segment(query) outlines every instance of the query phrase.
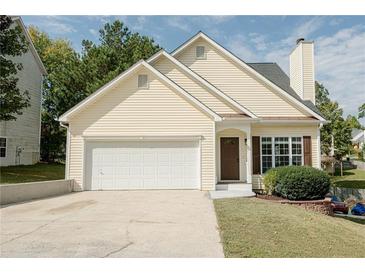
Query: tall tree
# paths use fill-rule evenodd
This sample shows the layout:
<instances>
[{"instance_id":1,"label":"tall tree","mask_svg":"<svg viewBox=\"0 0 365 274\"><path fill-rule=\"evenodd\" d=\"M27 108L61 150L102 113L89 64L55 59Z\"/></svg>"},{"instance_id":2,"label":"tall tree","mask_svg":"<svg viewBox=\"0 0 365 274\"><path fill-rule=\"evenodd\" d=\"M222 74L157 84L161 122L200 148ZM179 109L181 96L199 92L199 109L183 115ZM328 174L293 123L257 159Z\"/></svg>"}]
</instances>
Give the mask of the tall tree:
<instances>
[{"instance_id":1,"label":"tall tree","mask_svg":"<svg viewBox=\"0 0 365 274\"><path fill-rule=\"evenodd\" d=\"M106 23L103 28L99 30L99 44L96 44L89 40L83 40L82 43L83 48L82 55L83 70L87 79L91 79L87 83L87 93L91 93L103 85L111 80L141 59L147 59L159 50L160 48L154 41L154 40L146 36L142 36L138 33L133 33L126 27L122 21L117 20L111 23Z\"/></svg>"},{"instance_id":2,"label":"tall tree","mask_svg":"<svg viewBox=\"0 0 365 274\"><path fill-rule=\"evenodd\" d=\"M42 32L36 28L31 26L29 30L30 35L37 50L48 72L48 75L45 80L43 89L41 143L41 156L43 161L52 161L64 158L66 136L64 128L60 127L59 123L57 119L60 115L76 104L86 96L84 92L86 87L81 68L81 62L79 56L72 47L69 41L62 39L51 39L46 33Z\"/></svg>"},{"instance_id":3,"label":"tall tree","mask_svg":"<svg viewBox=\"0 0 365 274\"><path fill-rule=\"evenodd\" d=\"M10 16L0 15L0 49L1 53L0 58L0 121L12 120L16 120L18 115L23 115L23 109L30 106L30 97L28 91L21 92L17 85L18 79L15 75L23 68L22 64L15 61L15 57L20 56L28 51L28 44L25 37L22 32L21 28L17 25L12 28L12 20Z\"/></svg>"},{"instance_id":4,"label":"tall tree","mask_svg":"<svg viewBox=\"0 0 365 274\"><path fill-rule=\"evenodd\" d=\"M343 119L343 110L339 106L337 102L332 102L329 97L329 93L327 89L320 83L316 82L316 105L328 122L328 123L323 126L321 130L321 152L324 154L329 155L331 151L332 141L332 135L334 140L335 157L340 160L348 153L351 142L351 136L352 126L351 121Z\"/></svg>"}]
</instances>

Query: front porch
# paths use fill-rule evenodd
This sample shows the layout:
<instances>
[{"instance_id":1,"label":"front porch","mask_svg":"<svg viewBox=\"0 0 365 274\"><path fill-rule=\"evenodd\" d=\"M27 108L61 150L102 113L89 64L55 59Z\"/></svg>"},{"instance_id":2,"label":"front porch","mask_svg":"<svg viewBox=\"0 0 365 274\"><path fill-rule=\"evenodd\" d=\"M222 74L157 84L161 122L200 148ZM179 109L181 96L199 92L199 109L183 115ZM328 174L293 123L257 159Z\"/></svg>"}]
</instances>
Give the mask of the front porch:
<instances>
[{"instance_id":1,"label":"front porch","mask_svg":"<svg viewBox=\"0 0 365 274\"><path fill-rule=\"evenodd\" d=\"M215 191L211 191L210 195L212 199L234 197L251 197L256 195L252 190L252 169L251 126L250 121L236 121L227 120L216 124L216 177L217 177Z\"/></svg>"}]
</instances>

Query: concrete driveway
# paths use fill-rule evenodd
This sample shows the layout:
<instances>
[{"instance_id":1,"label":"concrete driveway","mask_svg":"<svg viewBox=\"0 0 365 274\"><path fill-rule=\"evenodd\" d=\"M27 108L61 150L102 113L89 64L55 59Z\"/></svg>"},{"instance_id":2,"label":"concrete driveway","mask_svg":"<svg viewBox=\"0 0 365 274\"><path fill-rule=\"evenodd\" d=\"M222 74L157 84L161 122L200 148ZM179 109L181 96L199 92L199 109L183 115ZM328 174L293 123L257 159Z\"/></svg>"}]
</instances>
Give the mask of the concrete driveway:
<instances>
[{"instance_id":1,"label":"concrete driveway","mask_svg":"<svg viewBox=\"0 0 365 274\"><path fill-rule=\"evenodd\" d=\"M224 257L212 201L208 199L206 193L198 191L178 190L180 191L116 191L82 192L20 204L11 205L0 209L1 217L1 226L0 253L1 257Z\"/></svg>"}]
</instances>

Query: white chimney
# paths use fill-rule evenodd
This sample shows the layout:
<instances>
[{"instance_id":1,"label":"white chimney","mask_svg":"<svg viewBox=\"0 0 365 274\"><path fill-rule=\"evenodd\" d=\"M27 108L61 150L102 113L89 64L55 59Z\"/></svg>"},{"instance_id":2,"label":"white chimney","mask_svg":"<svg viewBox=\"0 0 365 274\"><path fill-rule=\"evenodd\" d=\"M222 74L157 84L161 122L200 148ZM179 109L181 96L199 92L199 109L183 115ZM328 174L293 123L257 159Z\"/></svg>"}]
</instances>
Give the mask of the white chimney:
<instances>
[{"instance_id":1,"label":"white chimney","mask_svg":"<svg viewBox=\"0 0 365 274\"><path fill-rule=\"evenodd\" d=\"M309 100L315 103L315 97L314 58L314 45L313 41L306 41L301 37L297 42L295 49L291 52L290 57L290 85L297 94L304 100Z\"/></svg>"}]
</instances>

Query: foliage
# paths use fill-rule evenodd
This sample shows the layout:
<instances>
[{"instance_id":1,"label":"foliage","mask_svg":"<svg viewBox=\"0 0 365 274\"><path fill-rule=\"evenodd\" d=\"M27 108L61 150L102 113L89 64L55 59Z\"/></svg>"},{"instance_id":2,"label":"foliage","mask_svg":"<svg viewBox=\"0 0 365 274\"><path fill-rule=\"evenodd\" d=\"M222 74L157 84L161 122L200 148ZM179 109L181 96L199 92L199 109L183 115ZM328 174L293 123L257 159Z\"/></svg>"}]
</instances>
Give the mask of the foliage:
<instances>
[{"instance_id":1,"label":"foliage","mask_svg":"<svg viewBox=\"0 0 365 274\"><path fill-rule=\"evenodd\" d=\"M18 79L15 75L24 68L21 63L15 62L17 56L20 56L28 51L28 44L25 37L22 32L20 26L11 27L12 23L11 17L3 15L0 15L0 52L1 50L0 60L0 121L15 120L17 119L16 115L23 115L23 109L30 106L30 97L27 90L21 92L17 85Z\"/></svg>"},{"instance_id":2,"label":"foliage","mask_svg":"<svg viewBox=\"0 0 365 274\"><path fill-rule=\"evenodd\" d=\"M82 51L80 55L73 49L69 41L62 39L52 39L45 33L32 26L29 30L30 34L45 66L49 74L44 84L42 123L41 156L43 160L48 161L58 160L64 158L66 134L65 129L60 126L57 120L62 114L99 88L117 76L139 60L148 58L161 48L150 38L136 33L132 33L121 21L117 20L112 23L108 23L99 31L100 35L99 43L96 44L91 41L87 40L82 41Z\"/></svg>"},{"instance_id":3,"label":"foliage","mask_svg":"<svg viewBox=\"0 0 365 274\"><path fill-rule=\"evenodd\" d=\"M36 48L48 72L48 75L45 80L43 89L41 143L41 158L45 161L54 161L64 158L66 133L64 128L61 128L57 119L60 115L84 98L86 97L85 90L85 83L81 66L81 62L78 55L72 47L69 41L61 39L51 39L46 33L42 32L34 27L30 27L29 32Z\"/></svg>"},{"instance_id":4,"label":"foliage","mask_svg":"<svg viewBox=\"0 0 365 274\"><path fill-rule=\"evenodd\" d=\"M272 195L275 189L275 187L277 180L277 171L274 167L274 169L271 169L265 173L265 175L263 181L265 193L269 195Z\"/></svg>"},{"instance_id":5,"label":"foliage","mask_svg":"<svg viewBox=\"0 0 365 274\"><path fill-rule=\"evenodd\" d=\"M325 172L315 168L308 166L284 166L282 167L275 168L276 175L275 194L282 197L292 200L312 200L324 198L324 196L328 193L330 186L330 177Z\"/></svg>"},{"instance_id":6,"label":"foliage","mask_svg":"<svg viewBox=\"0 0 365 274\"><path fill-rule=\"evenodd\" d=\"M354 120L355 117L350 117L346 121L343 117L343 110L339 107L338 103L330 100L328 90L320 83L316 82L315 86L316 88L316 105L328 122L321 129L321 150L322 154L330 155L331 151L332 141L332 137L333 135L334 147L334 151L336 159L340 160L348 153L351 146L351 134L353 126L357 123Z\"/></svg>"},{"instance_id":7,"label":"foliage","mask_svg":"<svg viewBox=\"0 0 365 274\"><path fill-rule=\"evenodd\" d=\"M350 127L354 129L361 129L362 127L361 123L359 121L355 116L349 115L348 115L346 119L346 120L349 124Z\"/></svg>"},{"instance_id":8,"label":"foliage","mask_svg":"<svg viewBox=\"0 0 365 274\"><path fill-rule=\"evenodd\" d=\"M358 109L359 114L358 115L359 120L360 118L364 118L365 116L365 103L363 103Z\"/></svg>"},{"instance_id":9,"label":"foliage","mask_svg":"<svg viewBox=\"0 0 365 274\"><path fill-rule=\"evenodd\" d=\"M87 80L86 93L90 94L91 93L103 85L108 82L127 69L139 60L148 58L158 51L160 47L154 43L153 39L141 35L137 33L132 33L121 21L117 20L112 23L106 23L103 28L99 31L100 36L98 45L89 40L83 40L82 43L83 48L81 57L83 69Z\"/></svg>"}]
</instances>

